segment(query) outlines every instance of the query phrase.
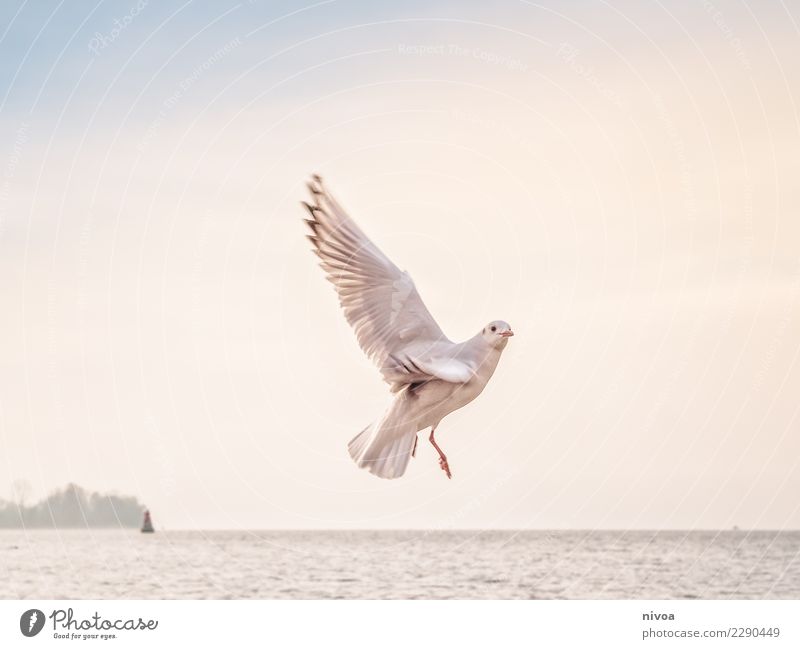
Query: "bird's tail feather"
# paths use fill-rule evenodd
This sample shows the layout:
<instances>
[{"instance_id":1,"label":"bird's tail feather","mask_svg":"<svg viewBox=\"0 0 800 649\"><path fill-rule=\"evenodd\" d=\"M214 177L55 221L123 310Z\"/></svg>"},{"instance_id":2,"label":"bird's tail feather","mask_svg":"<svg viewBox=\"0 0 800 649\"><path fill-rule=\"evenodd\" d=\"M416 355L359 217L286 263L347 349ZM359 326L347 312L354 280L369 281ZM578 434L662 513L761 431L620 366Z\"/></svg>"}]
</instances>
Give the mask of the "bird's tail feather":
<instances>
[{"instance_id":1,"label":"bird's tail feather","mask_svg":"<svg viewBox=\"0 0 800 649\"><path fill-rule=\"evenodd\" d=\"M412 421L405 421L399 414L396 407L391 407L383 417L368 426L349 442L348 449L351 456L358 466L381 478L391 479L401 477L407 468L413 449L417 431L416 423Z\"/></svg>"}]
</instances>

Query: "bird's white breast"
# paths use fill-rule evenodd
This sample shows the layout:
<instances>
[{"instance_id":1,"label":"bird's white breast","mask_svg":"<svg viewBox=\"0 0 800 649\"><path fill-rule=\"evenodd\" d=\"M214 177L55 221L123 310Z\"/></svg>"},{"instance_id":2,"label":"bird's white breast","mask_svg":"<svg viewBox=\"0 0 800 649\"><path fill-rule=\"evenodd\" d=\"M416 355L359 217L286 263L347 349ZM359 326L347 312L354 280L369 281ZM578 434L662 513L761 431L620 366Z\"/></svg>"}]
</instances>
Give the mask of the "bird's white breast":
<instances>
[{"instance_id":1,"label":"bird's white breast","mask_svg":"<svg viewBox=\"0 0 800 649\"><path fill-rule=\"evenodd\" d=\"M471 402L482 392L495 370L502 350L490 349L483 360L478 366L477 371L472 379L465 383L451 383L443 381L432 381L419 390L417 397L418 401L415 409L419 414L418 431L437 424L441 419Z\"/></svg>"}]
</instances>

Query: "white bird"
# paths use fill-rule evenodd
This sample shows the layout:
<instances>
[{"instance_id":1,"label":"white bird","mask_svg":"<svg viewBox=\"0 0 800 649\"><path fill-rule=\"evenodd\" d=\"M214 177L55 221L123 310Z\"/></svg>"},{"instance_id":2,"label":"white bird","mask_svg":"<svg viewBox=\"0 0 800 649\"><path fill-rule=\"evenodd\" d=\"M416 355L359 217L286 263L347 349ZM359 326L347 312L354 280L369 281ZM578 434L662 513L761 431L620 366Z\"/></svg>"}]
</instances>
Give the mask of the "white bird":
<instances>
[{"instance_id":1,"label":"white bird","mask_svg":"<svg viewBox=\"0 0 800 649\"><path fill-rule=\"evenodd\" d=\"M429 440L438 453L440 466L449 479L452 475L447 458L434 439L435 430L444 417L472 401L482 392L492 375L513 331L505 321L492 321L466 342L454 343L446 337L424 304L410 276L401 270L374 245L325 188L316 174L308 184L313 203L302 203L311 215L306 221L312 232L309 237L328 279L335 287L346 318L355 331L360 346L367 356L377 364L394 397L387 411L348 443L349 453L357 465L382 478L397 478L403 475L411 457L416 456L417 432L431 427Z\"/></svg>"}]
</instances>

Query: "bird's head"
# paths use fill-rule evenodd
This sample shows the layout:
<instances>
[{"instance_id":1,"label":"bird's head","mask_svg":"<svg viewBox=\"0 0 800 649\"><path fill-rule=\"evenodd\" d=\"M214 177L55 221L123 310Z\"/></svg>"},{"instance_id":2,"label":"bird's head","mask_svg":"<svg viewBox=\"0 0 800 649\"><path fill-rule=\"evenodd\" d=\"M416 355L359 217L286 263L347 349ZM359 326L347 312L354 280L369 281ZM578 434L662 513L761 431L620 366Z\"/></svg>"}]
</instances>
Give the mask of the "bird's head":
<instances>
[{"instance_id":1,"label":"bird's head","mask_svg":"<svg viewBox=\"0 0 800 649\"><path fill-rule=\"evenodd\" d=\"M509 338L514 335L510 325L506 322L501 320L497 320L489 323L484 327L481 334L484 340L490 345L494 347L498 347L502 349L507 343Z\"/></svg>"}]
</instances>

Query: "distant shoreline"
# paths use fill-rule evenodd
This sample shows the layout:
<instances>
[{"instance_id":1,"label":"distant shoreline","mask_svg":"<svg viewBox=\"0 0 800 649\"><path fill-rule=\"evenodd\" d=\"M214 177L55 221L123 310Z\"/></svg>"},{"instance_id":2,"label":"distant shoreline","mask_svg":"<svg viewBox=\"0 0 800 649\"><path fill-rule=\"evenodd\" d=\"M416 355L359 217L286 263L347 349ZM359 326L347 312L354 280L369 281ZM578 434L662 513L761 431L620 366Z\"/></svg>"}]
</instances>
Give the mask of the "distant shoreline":
<instances>
[{"instance_id":1,"label":"distant shoreline","mask_svg":"<svg viewBox=\"0 0 800 649\"><path fill-rule=\"evenodd\" d=\"M631 528L627 529L613 528L530 528L526 529L512 528L485 528L481 529L461 528L444 529L416 528L212 528L173 528L169 529L161 527L159 531L166 533L228 533L253 534L258 533L281 534L319 534L354 533L389 534L401 533L436 534L496 534L500 533L513 534L620 534L685 534L800 534L800 528L777 529L773 528L734 529L728 528L665 529ZM140 523L127 525L61 526L63 527L49 526L0 527L0 534L5 530L30 530L61 531L88 530L139 530Z\"/></svg>"},{"instance_id":2,"label":"distant shoreline","mask_svg":"<svg viewBox=\"0 0 800 649\"><path fill-rule=\"evenodd\" d=\"M137 528L141 524L144 507L135 497L108 493L91 492L71 482L62 489L53 492L43 499L31 505L27 505L21 496L16 502L0 500L0 529L86 529Z\"/></svg>"}]
</instances>

